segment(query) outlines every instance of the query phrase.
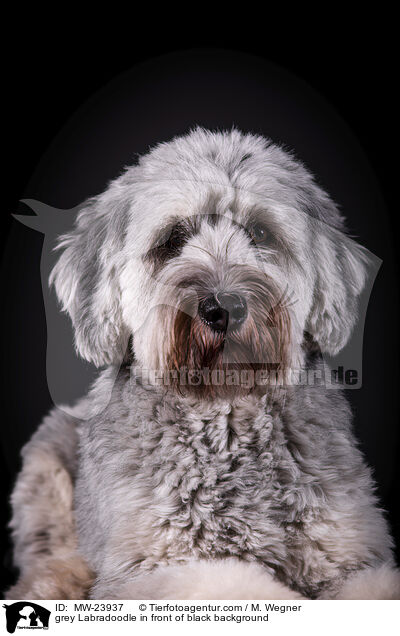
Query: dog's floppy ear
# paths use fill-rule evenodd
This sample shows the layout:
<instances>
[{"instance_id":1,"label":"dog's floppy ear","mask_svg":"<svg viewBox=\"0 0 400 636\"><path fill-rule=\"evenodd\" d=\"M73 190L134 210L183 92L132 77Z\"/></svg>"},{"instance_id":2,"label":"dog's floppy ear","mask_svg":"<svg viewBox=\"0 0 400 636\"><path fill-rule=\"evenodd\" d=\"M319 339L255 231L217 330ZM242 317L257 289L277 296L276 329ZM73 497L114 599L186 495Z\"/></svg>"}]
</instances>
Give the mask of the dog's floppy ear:
<instances>
[{"instance_id":1,"label":"dog's floppy ear","mask_svg":"<svg viewBox=\"0 0 400 636\"><path fill-rule=\"evenodd\" d=\"M121 188L111 186L105 193L88 201L78 215L74 228L71 232L60 237L57 247L62 252L50 275L49 281L55 288L63 310L69 313L74 327L76 348L82 357L98 366L121 362L126 351L129 335L123 323L120 302L120 289L118 275L123 266L123 244L129 208L122 196Z\"/></svg>"},{"instance_id":2,"label":"dog's floppy ear","mask_svg":"<svg viewBox=\"0 0 400 636\"><path fill-rule=\"evenodd\" d=\"M335 356L347 343L358 318L360 296L368 280L373 279L379 266L370 253L350 238L342 231L315 219L311 219L313 240L311 258L315 266L314 275L314 287L312 304L306 328L320 347L321 351Z\"/></svg>"}]
</instances>

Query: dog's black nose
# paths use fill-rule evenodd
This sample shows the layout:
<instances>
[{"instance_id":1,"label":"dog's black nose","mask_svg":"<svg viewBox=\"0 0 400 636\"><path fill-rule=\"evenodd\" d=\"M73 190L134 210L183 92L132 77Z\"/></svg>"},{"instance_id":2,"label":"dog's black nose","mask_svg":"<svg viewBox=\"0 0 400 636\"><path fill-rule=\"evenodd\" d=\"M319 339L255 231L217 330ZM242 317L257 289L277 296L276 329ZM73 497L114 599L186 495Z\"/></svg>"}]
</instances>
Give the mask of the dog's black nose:
<instances>
[{"instance_id":1,"label":"dog's black nose","mask_svg":"<svg viewBox=\"0 0 400 636\"><path fill-rule=\"evenodd\" d=\"M198 310L199 318L215 331L227 331L227 329L234 329L238 327L243 323L247 316L247 305L244 298L238 294L234 293L219 293L215 296L210 296L200 302Z\"/></svg>"}]
</instances>

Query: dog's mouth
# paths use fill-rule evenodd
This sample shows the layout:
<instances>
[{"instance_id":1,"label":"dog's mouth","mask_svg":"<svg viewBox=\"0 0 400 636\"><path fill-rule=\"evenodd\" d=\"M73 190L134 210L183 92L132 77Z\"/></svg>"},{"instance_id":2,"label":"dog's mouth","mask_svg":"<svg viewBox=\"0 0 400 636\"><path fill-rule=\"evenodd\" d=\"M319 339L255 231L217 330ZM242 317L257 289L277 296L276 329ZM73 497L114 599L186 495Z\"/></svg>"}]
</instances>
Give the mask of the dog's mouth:
<instances>
[{"instance_id":1,"label":"dog's mouth","mask_svg":"<svg viewBox=\"0 0 400 636\"><path fill-rule=\"evenodd\" d=\"M265 392L269 382L268 374L274 373L274 384L278 373L283 374L288 365L290 322L288 313L283 306L276 304L268 307L264 304L249 304L242 295L230 293L229 297L208 295L201 299L196 316L177 309L173 326L172 344L167 359L167 371L176 373L169 385L181 393L195 393L197 397L208 399L219 397L229 398L261 390ZM264 373L260 382L257 375Z\"/></svg>"}]
</instances>

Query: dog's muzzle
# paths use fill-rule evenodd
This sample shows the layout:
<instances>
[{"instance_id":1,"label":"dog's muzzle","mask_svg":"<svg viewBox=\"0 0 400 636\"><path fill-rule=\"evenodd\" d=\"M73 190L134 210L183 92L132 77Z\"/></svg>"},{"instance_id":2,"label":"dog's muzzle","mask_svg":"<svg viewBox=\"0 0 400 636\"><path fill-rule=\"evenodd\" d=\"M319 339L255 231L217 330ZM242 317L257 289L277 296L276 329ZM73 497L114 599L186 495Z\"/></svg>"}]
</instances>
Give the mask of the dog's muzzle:
<instances>
[{"instance_id":1,"label":"dog's muzzle","mask_svg":"<svg viewBox=\"0 0 400 636\"><path fill-rule=\"evenodd\" d=\"M245 299L237 293L217 293L206 298L199 303L198 312L200 319L214 331L221 332L225 332L239 328L245 320L247 316L247 304Z\"/></svg>"}]
</instances>

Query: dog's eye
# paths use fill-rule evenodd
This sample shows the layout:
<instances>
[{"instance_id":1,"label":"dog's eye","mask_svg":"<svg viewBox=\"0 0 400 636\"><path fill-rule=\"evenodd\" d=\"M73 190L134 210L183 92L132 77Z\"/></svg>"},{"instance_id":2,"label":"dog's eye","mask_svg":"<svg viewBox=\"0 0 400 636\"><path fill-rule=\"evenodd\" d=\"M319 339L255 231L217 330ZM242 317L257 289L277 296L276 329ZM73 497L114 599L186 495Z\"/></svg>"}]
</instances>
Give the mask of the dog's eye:
<instances>
[{"instance_id":1,"label":"dog's eye","mask_svg":"<svg viewBox=\"0 0 400 636\"><path fill-rule=\"evenodd\" d=\"M179 255L183 247L187 241L190 235L188 226L183 222L179 222L160 231L154 242L153 247L145 254L145 259L152 261L159 266L161 265L170 259Z\"/></svg>"},{"instance_id":2,"label":"dog's eye","mask_svg":"<svg viewBox=\"0 0 400 636\"><path fill-rule=\"evenodd\" d=\"M179 224L174 226L167 232L164 243L162 245L163 249L170 253L174 253L178 252L185 242L185 233L183 227Z\"/></svg>"},{"instance_id":3,"label":"dog's eye","mask_svg":"<svg viewBox=\"0 0 400 636\"><path fill-rule=\"evenodd\" d=\"M266 245L271 242L271 236L267 228L260 223L256 223L249 228L249 233L253 241L257 244Z\"/></svg>"},{"instance_id":4,"label":"dog's eye","mask_svg":"<svg viewBox=\"0 0 400 636\"><path fill-rule=\"evenodd\" d=\"M163 260L170 258L179 254L180 251L187 239L187 233L182 223L177 223L177 224L165 230L159 238L155 247L157 258Z\"/></svg>"}]
</instances>

